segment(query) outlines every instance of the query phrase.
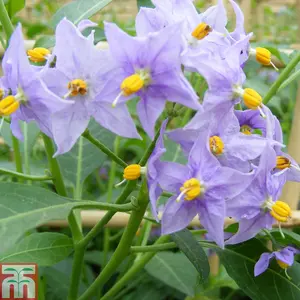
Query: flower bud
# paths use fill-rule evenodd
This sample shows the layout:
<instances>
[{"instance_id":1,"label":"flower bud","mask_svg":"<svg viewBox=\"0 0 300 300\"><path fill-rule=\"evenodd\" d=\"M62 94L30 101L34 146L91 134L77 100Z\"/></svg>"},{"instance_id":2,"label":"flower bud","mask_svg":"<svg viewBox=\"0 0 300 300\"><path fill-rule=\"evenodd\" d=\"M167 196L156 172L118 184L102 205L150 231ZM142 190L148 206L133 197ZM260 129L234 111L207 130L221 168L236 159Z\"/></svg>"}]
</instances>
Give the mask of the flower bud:
<instances>
[{"instance_id":1,"label":"flower bud","mask_svg":"<svg viewBox=\"0 0 300 300\"><path fill-rule=\"evenodd\" d=\"M201 186L201 184L199 180L195 178L192 178L184 182L183 186L180 189L181 193L182 191L181 195L185 194L185 198L184 200L190 201L195 199L196 197L200 195L202 191Z\"/></svg>"},{"instance_id":2,"label":"flower bud","mask_svg":"<svg viewBox=\"0 0 300 300\"><path fill-rule=\"evenodd\" d=\"M68 83L68 89L71 91L66 95L77 96L78 94L82 95L85 95L87 92L87 84L84 80L80 79L75 79Z\"/></svg>"},{"instance_id":3,"label":"flower bud","mask_svg":"<svg viewBox=\"0 0 300 300\"><path fill-rule=\"evenodd\" d=\"M4 116L8 116L15 112L19 107L19 102L17 101L16 100L14 96L9 96L0 101L0 115Z\"/></svg>"},{"instance_id":4,"label":"flower bud","mask_svg":"<svg viewBox=\"0 0 300 300\"><path fill-rule=\"evenodd\" d=\"M128 166L124 169L124 171L123 178L127 180L134 180L138 179L141 175L141 166L138 164L132 164Z\"/></svg>"},{"instance_id":5,"label":"flower bud","mask_svg":"<svg viewBox=\"0 0 300 300\"><path fill-rule=\"evenodd\" d=\"M278 259L276 260L279 266L283 269L287 269L289 266L289 265L282 261Z\"/></svg>"},{"instance_id":6,"label":"flower bud","mask_svg":"<svg viewBox=\"0 0 300 300\"><path fill-rule=\"evenodd\" d=\"M200 40L206 37L212 30L212 28L207 24L203 22L204 23L201 23L196 27L192 33L192 36L197 39Z\"/></svg>"},{"instance_id":7,"label":"flower bud","mask_svg":"<svg viewBox=\"0 0 300 300\"><path fill-rule=\"evenodd\" d=\"M277 221L282 222L287 222L288 219L291 215L291 210L289 206L289 205L284 202L280 201L276 201L272 206L270 213Z\"/></svg>"},{"instance_id":8,"label":"flower bud","mask_svg":"<svg viewBox=\"0 0 300 300\"><path fill-rule=\"evenodd\" d=\"M276 159L276 168L282 170L287 169L285 168L290 168L291 164L290 160L287 158L283 156L277 156Z\"/></svg>"},{"instance_id":9,"label":"flower bud","mask_svg":"<svg viewBox=\"0 0 300 300\"><path fill-rule=\"evenodd\" d=\"M209 143L211 152L215 155L219 155L223 154L224 150L224 144L222 140L219 136L212 136L211 138L210 136Z\"/></svg>"},{"instance_id":10,"label":"flower bud","mask_svg":"<svg viewBox=\"0 0 300 300\"><path fill-rule=\"evenodd\" d=\"M250 109L256 109L261 106L262 102L262 97L254 90L250 88L245 88L244 91L243 98L245 106Z\"/></svg>"},{"instance_id":11,"label":"flower bud","mask_svg":"<svg viewBox=\"0 0 300 300\"><path fill-rule=\"evenodd\" d=\"M122 84L121 82L121 87L120 87L122 91L124 96L130 96L130 95L135 93L142 89L144 87L144 83L145 83L141 76L138 74L134 74L130 76L129 76L123 80Z\"/></svg>"},{"instance_id":12,"label":"flower bud","mask_svg":"<svg viewBox=\"0 0 300 300\"><path fill-rule=\"evenodd\" d=\"M50 51L48 49L40 47L38 47L27 51L27 53L29 60L36 63L38 62L42 62L46 61L47 57L48 56L50 55Z\"/></svg>"}]
</instances>

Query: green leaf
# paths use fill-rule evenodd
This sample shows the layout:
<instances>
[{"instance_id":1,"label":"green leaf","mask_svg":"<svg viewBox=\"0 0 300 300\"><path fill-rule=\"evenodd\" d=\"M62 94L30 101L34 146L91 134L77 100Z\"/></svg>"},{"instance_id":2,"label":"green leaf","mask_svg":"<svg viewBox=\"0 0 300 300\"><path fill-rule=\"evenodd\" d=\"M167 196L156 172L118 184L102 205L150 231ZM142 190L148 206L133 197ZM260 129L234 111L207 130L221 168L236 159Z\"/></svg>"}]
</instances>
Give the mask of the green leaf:
<instances>
[{"instance_id":1,"label":"green leaf","mask_svg":"<svg viewBox=\"0 0 300 300\"><path fill-rule=\"evenodd\" d=\"M6 5L7 11L10 17L14 16L17 12L23 9L25 5L25 0L9 0Z\"/></svg>"},{"instance_id":2,"label":"green leaf","mask_svg":"<svg viewBox=\"0 0 300 300\"><path fill-rule=\"evenodd\" d=\"M283 238L279 230L277 229L273 229L270 233L274 236L275 240L283 245L294 245L299 248L300 248L300 235L288 230L282 229L283 234L284 232L285 238Z\"/></svg>"},{"instance_id":3,"label":"green leaf","mask_svg":"<svg viewBox=\"0 0 300 300\"><path fill-rule=\"evenodd\" d=\"M67 218L68 214L73 207L84 202L71 201L48 190L36 186L32 186L15 183L10 183L0 182L0 201L1 205L0 216L0 240L4 241L1 246L1 251L4 251L8 249L27 231L51 220L63 220Z\"/></svg>"},{"instance_id":4,"label":"green leaf","mask_svg":"<svg viewBox=\"0 0 300 300\"><path fill-rule=\"evenodd\" d=\"M7 262L22 263L27 262L36 263L40 266L48 266L53 265L60 261L64 259L71 253L73 249L73 245L72 241L68 236L58 233L44 232L46 233L35 233L25 238L7 252L0 255L0 262Z\"/></svg>"},{"instance_id":5,"label":"green leaf","mask_svg":"<svg viewBox=\"0 0 300 300\"><path fill-rule=\"evenodd\" d=\"M137 0L137 5L139 10L141 7L149 7L153 8L154 6L151 0Z\"/></svg>"},{"instance_id":6,"label":"green leaf","mask_svg":"<svg viewBox=\"0 0 300 300\"><path fill-rule=\"evenodd\" d=\"M63 155L58 156L58 160L61 166L62 171L65 178L75 185L78 180L82 183L86 177L90 174L96 169L100 167L106 159L108 157L103 153L95 146L85 139L83 138L77 142L75 146L67 153ZM115 137L111 132L105 129L93 120L92 120L88 128L93 136L98 139L109 148L112 148Z\"/></svg>"},{"instance_id":7,"label":"green leaf","mask_svg":"<svg viewBox=\"0 0 300 300\"><path fill-rule=\"evenodd\" d=\"M90 18L92 16L103 8L111 2L113 0L77 0L65 5L56 12L52 18L51 23L51 27L54 29L59 22L61 20L65 17L76 25L81 21L81 20Z\"/></svg>"},{"instance_id":8,"label":"green leaf","mask_svg":"<svg viewBox=\"0 0 300 300\"><path fill-rule=\"evenodd\" d=\"M282 299L300 299L300 289L299 285L300 279L300 263L295 262L293 266L288 269L288 275L292 277L291 281L287 278L283 270L279 267L275 261L272 262L270 267L262 274L254 278L254 267L261 254L264 252L269 252L258 239L253 239L248 242L232 246L228 246L224 250L218 249L217 252L230 277L233 278L238 285L252 300Z\"/></svg>"},{"instance_id":9,"label":"green leaf","mask_svg":"<svg viewBox=\"0 0 300 300\"><path fill-rule=\"evenodd\" d=\"M152 259L145 267L146 271L151 275L156 278L168 285L187 295L194 295L194 292L197 281L197 272L186 256L181 253L162 252L156 254Z\"/></svg>"},{"instance_id":10,"label":"green leaf","mask_svg":"<svg viewBox=\"0 0 300 300\"><path fill-rule=\"evenodd\" d=\"M179 248L186 256L194 266L198 272L200 276L200 281L205 281L208 277L210 272L210 268L207 257L205 252L188 229L184 229L180 231L172 234L171 235L172 240L176 243Z\"/></svg>"},{"instance_id":11,"label":"green leaf","mask_svg":"<svg viewBox=\"0 0 300 300\"><path fill-rule=\"evenodd\" d=\"M94 32L94 44L96 44L101 41L105 41L106 39L106 37L103 29L99 27L89 27L82 31L82 34L86 37L90 35L93 30Z\"/></svg>"},{"instance_id":12,"label":"green leaf","mask_svg":"<svg viewBox=\"0 0 300 300\"><path fill-rule=\"evenodd\" d=\"M54 47L55 43L55 36L50 36L51 35L47 36L43 36L36 40L34 47L37 47L50 48Z\"/></svg>"}]
</instances>

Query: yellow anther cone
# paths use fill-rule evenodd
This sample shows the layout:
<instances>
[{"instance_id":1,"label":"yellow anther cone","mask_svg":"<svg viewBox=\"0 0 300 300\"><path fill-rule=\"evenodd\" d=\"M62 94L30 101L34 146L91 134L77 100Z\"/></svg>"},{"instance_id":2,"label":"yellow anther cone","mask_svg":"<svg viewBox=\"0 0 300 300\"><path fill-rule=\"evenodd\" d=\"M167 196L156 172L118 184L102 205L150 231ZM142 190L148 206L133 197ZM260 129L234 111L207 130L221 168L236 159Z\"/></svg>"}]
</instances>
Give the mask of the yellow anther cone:
<instances>
[{"instance_id":1,"label":"yellow anther cone","mask_svg":"<svg viewBox=\"0 0 300 300\"><path fill-rule=\"evenodd\" d=\"M276 260L279 266L283 269L287 269L289 266L289 265L280 260Z\"/></svg>"},{"instance_id":2,"label":"yellow anther cone","mask_svg":"<svg viewBox=\"0 0 300 300\"><path fill-rule=\"evenodd\" d=\"M291 215L291 210L288 204L282 201L276 201L272 207L272 209L270 212L270 213L277 221L282 222L287 222L288 219Z\"/></svg>"},{"instance_id":3,"label":"yellow anther cone","mask_svg":"<svg viewBox=\"0 0 300 300\"><path fill-rule=\"evenodd\" d=\"M250 109L256 109L262 105L262 97L254 90L250 88L246 88L245 90L244 88L244 93L243 98L245 106Z\"/></svg>"},{"instance_id":4,"label":"yellow anther cone","mask_svg":"<svg viewBox=\"0 0 300 300\"><path fill-rule=\"evenodd\" d=\"M212 136L211 138L210 136L209 143L211 152L216 155L220 155L223 154L224 150L224 144L222 140L219 136Z\"/></svg>"},{"instance_id":5,"label":"yellow anther cone","mask_svg":"<svg viewBox=\"0 0 300 300\"><path fill-rule=\"evenodd\" d=\"M15 112L19 107L19 103L20 102L16 101L15 97L11 96L9 96L0 101L0 114L3 116L8 116Z\"/></svg>"},{"instance_id":6,"label":"yellow anther cone","mask_svg":"<svg viewBox=\"0 0 300 300\"><path fill-rule=\"evenodd\" d=\"M193 200L201 194L201 185L199 180L195 178L192 178L184 182L183 186L180 189L180 191L184 193L185 197L184 201L185 200L189 201Z\"/></svg>"},{"instance_id":7,"label":"yellow anther cone","mask_svg":"<svg viewBox=\"0 0 300 300\"><path fill-rule=\"evenodd\" d=\"M200 40L206 37L212 30L210 26L208 24L204 23L200 23L194 30L192 33L192 36L197 39Z\"/></svg>"},{"instance_id":8,"label":"yellow anther cone","mask_svg":"<svg viewBox=\"0 0 300 300\"><path fill-rule=\"evenodd\" d=\"M138 179L141 175L141 166L137 164L132 164L128 166L124 169L124 173L123 175L124 179L129 180L134 180Z\"/></svg>"},{"instance_id":9,"label":"yellow anther cone","mask_svg":"<svg viewBox=\"0 0 300 300\"><path fill-rule=\"evenodd\" d=\"M137 92L143 88L145 83L141 76L138 74L134 74L130 76L129 76L123 80L120 87L122 91L124 96L129 96Z\"/></svg>"},{"instance_id":10,"label":"yellow anther cone","mask_svg":"<svg viewBox=\"0 0 300 300\"><path fill-rule=\"evenodd\" d=\"M259 47L255 49L256 53L256 60L263 65L270 65L271 63L271 53L268 49Z\"/></svg>"},{"instance_id":11,"label":"yellow anther cone","mask_svg":"<svg viewBox=\"0 0 300 300\"><path fill-rule=\"evenodd\" d=\"M85 95L87 92L87 84L84 80L80 79L75 79L68 83L68 88L70 91L70 95L73 96L77 96L78 94L83 95Z\"/></svg>"},{"instance_id":12,"label":"yellow anther cone","mask_svg":"<svg viewBox=\"0 0 300 300\"><path fill-rule=\"evenodd\" d=\"M27 54L29 58L32 62L44 62L47 58L47 56L51 53L48 49L40 47L38 47L27 51Z\"/></svg>"},{"instance_id":13,"label":"yellow anther cone","mask_svg":"<svg viewBox=\"0 0 300 300\"><path fill-rule=\"evenodd\" d=\"M290 167L291 165L291 163L289 159L283 156L277 156L276 159L276 168L282 170Z\"/></svg>"}]
</instances>

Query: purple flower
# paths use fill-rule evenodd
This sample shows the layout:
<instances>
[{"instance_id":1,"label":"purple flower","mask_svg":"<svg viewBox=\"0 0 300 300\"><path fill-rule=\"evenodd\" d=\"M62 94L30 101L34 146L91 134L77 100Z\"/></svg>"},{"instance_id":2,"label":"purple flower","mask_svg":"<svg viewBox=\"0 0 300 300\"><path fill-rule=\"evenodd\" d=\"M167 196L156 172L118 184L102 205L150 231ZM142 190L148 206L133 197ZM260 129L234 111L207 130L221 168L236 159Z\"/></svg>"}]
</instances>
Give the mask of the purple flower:
<instances>
[{"instance_id":1,"label":"purple flower","mask_svg":"<svg viewBox=\"0 0 300 300\"><path fill-rule=\"evenodd\" d=\"M227 49L224 54L224 58L216 57L205 59L194 59L190 67L195 67L200 74L206 79L209 88L205 94L203 106L205 110L210 110L221 104L226 103L229 108L232 107L239 102L241 97L243 98L245 103L246 97L250 91L250 89L244 90L242 86L246 78L244 73L240 66L240 53L245 45L249 40L249 35L246 38L236 43ZM254 97L259 97L257 106L261 105L261 97L256 95Z\"/></svg>"},{"instance_id":2,"label":"purple flower","mask_svg":"<svg viewBox=\"0 0 300 300\"><path fill-rule=\"evenodd\" d=\"M90 19L83 19L85 20L81 20L78 24L77 27L80 32L81 32L90 27L96 27L98 24L89 20Z\"/></svg>"},{"instance_id":3,"label":"purple flower","mask_svg":"<svg viewBox=\"0 0 300 300\"><path fill-rule=\"evenodd\" d=\"M166 148L164 146L164 134L168 121L167 119L161 124L160 134L159 138L158 138L154 149L147 163L147 181L152 212L153 215L158 222L158 217L156 205L156 201L161 196L162 190L159 184L159 177L161 173L162 162L160 160L161 156L166 152Z\"/></svg>"},{"instance_id":4,"label":"purple flower","mask_svg":"<svg viewBox=\"0 0 300 300\"><path fill-rule=\"evenodd\" d=\"M239 110L235 110L235 114L238 119L241 128L241 132L242 132L247 135L248 135L252 134L255 129L257 129L261 130L262 134L262 136L266 137L266 119L262 117L259 111L260 110L254 110L248 109L250 110L243 110L245 111Z\"/></svg>"},{"instance_id":5,"label":"purple flower","mask_svg":"<svg viewBox=\"0 0 300 300\"><path fill-rule=\"evenodd\" d=\"M276 220L280 222L286 222L290 216L291 211L288 205L281 201L277 201L281 193L283 186L285 183L285 178L278 176L272 175L272 171L276 165L276 154L272 147L268 144L267 144L260 158L259 166L257 167L254 180L242 194L226 202L227 216L233 217L239 221L239 230L233 237L226 241L226 244L234 244L243 242L253 237L262 229L271 229L272 225Z\"/></svg>"},{"instance_id":6,"label":"purple flower","mask_svg":"<svg viewBox=\"0 0 300 300\"><path fill-rule=\"evenodd\" d=\"M222 247L224 246L224 234L223 229L225 214L225 202L243 192L252 181L253 174L244 174L230 168L225 167L221 167L215 156L210 153L207 134L204 130L199 136L190 153L188 164L185 166L177 163L167 162L163 162L160 173L159 182L162 189L175 194L175 196L171 197L165 207L162 217L162 233L167 234L178 231L186 227L195 216L198 214L202 224L216 243Z\"/></svg>"},{"instance_id":7,"label":"purple flower","mask_svg":"<svg viewBox=\"0 0 300 300\"><path fill-rule=\"evenodd\" d=\"M152 139L154 136L154 126L157 119L163 110L167 100L185 105L194 109L199 109L198 98L191 86L184 76L181 70L180 57L181 47L178 41L178 34L181 24L176 24L165 28L157 33L151 33L144 37L131 37L121 30L114 24L105 23L105 31L112 55L116 62L117 67L107 75L107 81L100 95L104 101L109 102L115 107L137 96L141 97L136 107L141 122L144 129Z\"/></svg>"},{"instance_id":8,"label":"purple flower","mask_svg":"<svg viewBox=\"0 0 300 300\"><path fill-rule=\"evenodd\" d=\"M114 68L114 64L108 51L97 50L93 44L93 39L84 37L76 27L69 21L65 19L58 24L56 31L56 45L53 52L57 56L56 64L56 68L47 68L41 74L49 89L61 97L65 98L70 104L67 108L61 107L59 111L52 116L52 124L53 136L57 146L57 150L56 155L64 153L70 150L87 127L91 116L93 116L99 124L113 132L124 137L135 138L139 137L134 123L124 103L113 109L110 104L101 98L101 93L104 88L107 74Z\"/></svg>"},{"instance_id":9,"label":"purple flower","mask_svg":"<svg viewBox=\"0 0 300 300\"><path fill-rule=\"evenodd\" d=\"M21 25L19 24L12 35L10 40L8 49L6 51L2 62L2 66L5 78L4 80L6 88L10 89L12 98L10 98L14 105L18 108L10 113L11 117L11 128L13 135L19 139L23 138L19 123L20 120L27 122L36 121L41 131L51 137L51 114L58 110L60 108L65 108L69 107L68 103L62 100L49 90L45 84L41 80L38 76L38 74L29 63L25 50ZM0 102L4 103L5 99Z\"/></svg>"},{"instance_id":10,"label":"purple flower","mask_svg":"<svg viewBox=\"0 0 300 300\"><path fill-rule=\"evenodd\" d=\"M300 182L300 168L298 164L291 156L286 153L282 151L282 147L284 147L283 142L283 135L280 123L276 116L274 116L269 108L265 107L264 108L267 120L267 130L266 135L269 140L274 141L274 148L277 156L276 159L276 167L273 171L273 174L276 174L276 176L280 176L284 178L288 181Z\"/></svg>"},{"instance_id":11,"label":"purple flower","mask_svg":"<svg viewBox=\"0 0 300 300\"><path fill-rule=\"evenodd\" d=\"M278 264L281 268L286 269L294 263L294 257L295 255L300 253L300 251L294 248L294 247L289 246L277 251L271 253L267 252L262 254L259 259L255 265L254 272L254 276L258 276L267 270L269 266L270 262L271 259L275 258Z\"/></svg>"},{"instance_id":12,"label":"purple flower","mask_svg":"<svg viewBox=\"0 0 300 300\"><path fill-rule=\"evenodd\" d=\"M210 143L210 149L222 165L234 168L244 172L250 172L250 161L258 157L264 150L266 143L266 139L257 135L246 135L240 131L240 128L238 120L234 114L233 108L227 111L224 104L208 112L198 112L192 120L182 129L177 129L167 134L171 139L180 144L185 152L189 153L200 131L206 130L208 134L208 139Z\"/></svg>"}]
</instances>

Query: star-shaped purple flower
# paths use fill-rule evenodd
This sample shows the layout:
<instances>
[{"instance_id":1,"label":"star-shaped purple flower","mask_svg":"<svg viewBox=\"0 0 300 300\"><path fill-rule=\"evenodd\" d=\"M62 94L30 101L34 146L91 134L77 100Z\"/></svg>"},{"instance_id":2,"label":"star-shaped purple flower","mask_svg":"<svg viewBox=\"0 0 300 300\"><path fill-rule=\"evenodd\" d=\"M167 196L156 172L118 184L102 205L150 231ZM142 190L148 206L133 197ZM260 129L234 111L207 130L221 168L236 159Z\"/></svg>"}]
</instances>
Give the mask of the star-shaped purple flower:
<instances>
[{"instance_id":1,"label":"star-shaped purple flower","mask_svg":"<svg viewBox=\"0 0 300 300\"><path fill-rule=\"evenodd\" d=\"M93 38L85 38L77 27L68 20L64 19L58 25L56 29L56 45L53 52L56 56L56 68L47 68L41 72L41 76L46 83L50 90L68 101L71 104L66 108L61 107L59 111L53 115L52 120L53 136L57 146L57 150L56 155L64 153L70 150L87 127L91 116L93 116L100 125L121 136L132 138L139 138L135 125L124 103L120 104L117 108L113 109L110 103L103 101L100 94L105 85L107 73L111 72L114 67L114 63L108 51L96 49L93 44Z\"/></svg>"},{"instance_id":2,"label":"star-shaped purple flower","mask_svg":"<svg viewBox=\"0 0 300 300\"><path fill-rule=\"evenodd\" d=\"M162 233L167 234L178 231L186 227L196 215L198 215L204 228L205 228L213 239L220 247L224 247L224 234L223 230L225 214L225 202L243 192L252 181L253 174L245 174L226 167L221 167L215 156L210 153L207 132L203 131L199 136L190 153L187 166L176 163L164 162L162 165L159 178L159 183L162 189L175 194L169 200L165 207L161 221L162 225Z\"/></svg>"},{"instance_id":3,"label":"star-shaped purple flower","mask_svg":"<svg viewBox=\"0 0 300 300\"><path fill-rule=\"evenodd\" d=\"M10 39L9 46L7 49L3 58L2 65L4 76L5 87L11 91L8 93L14 97L14 101L19 103L19 108L11 114L11 129L13 134L19 139L24 139L19 125L19 120L27 122L34 121L38 124L41 131L50 136L52 135L50 115L62 107L68 107L68 103L62 100L49 90L39 77L38 74L30 64L27 57L24 44L21 25L19 24L13 33Z\"/></svg>"},{"instance_id":4,"label":"star-shaped purple flower","mask_svg":"<svg viewBox=\"0 0 300 300\"><path fill-rule=\"evenodd\" d=\"M292 246L288 246L288 247L283 248L278 251L271 252L271 253L267 252L262 254L261 255L259 259L255 265L254 272L254 276L258 276L260 275L268 269L270 262L273 258L275 258L280 266L284 268L284 269L290 266L294 263L294 257L295 255L300 253L300 251Z\"/></svg>"},{"instance_id":5,"label":"star-shaped purple flower","mask_svg":"<svg viewBox=\"0 0 300 300\"><path fill-rule=\"evenodd\" d=\"M199 109L200 105L197 96L189 83L182 73L180 61L181 46L178 40L178 34L181 24L176 24L165 28L157 33L151 33L144 37L132 37L121 30L114 24L109 23L105 23L105 31L108 42L110 46L110 50L117 66L115 70L107 74L107 81L100 95L103 100L109 102L115 107L137 96L141 97L136 108L143 127L147 134L152 138L154 137L154 126L157 119L164 109L166 101L176 102L194 109Z\"/></svg>"},{"instance_id":6,"label":"star-shaped purple flower","mask_svg":"<svg viewBox=\"0 0 300 300\"><path fill-rule=\"evenodd\" d=\"M204 130L207 130L211 151L223 166L231 167L243 172L250 172L250 161L258 157L264 150L266 143L266 139L257 135L247 135L239 131L241 130L238 120L235 115L233 109L227 111L223 104L219 107L217 107L209 112L198 112L192 120L182 129L177 129L169 133L168 136L173 140L181 145L185 153L189 153L199 133Z\"/></svg>"},{"instance_id":7,"label":"star-shaped purple flower","mask_svg":"<svg viewBox=\"0 0 300 300\"><path fill-rule=\"evenodd\" d=\"M262 229L271 229L273 223L277 220L284 220L286 221L290 214L290 209L285 207L284 206L285 215L281 218L275 214L276 218L273 216L277 206L279 205L277 201L280 195L286 179L280 176L272 175L272 172L276 165L276 154L273 148L268 144L267 144L260 158L259 166L257 167L255 177L253 181L247 189L243 193L227 202L226 204L227 216L232 217L239 221L239 230L235 235L226 241L226 244L234 244L243 242L253 237Z\"/></svg>"}]
</instances>

